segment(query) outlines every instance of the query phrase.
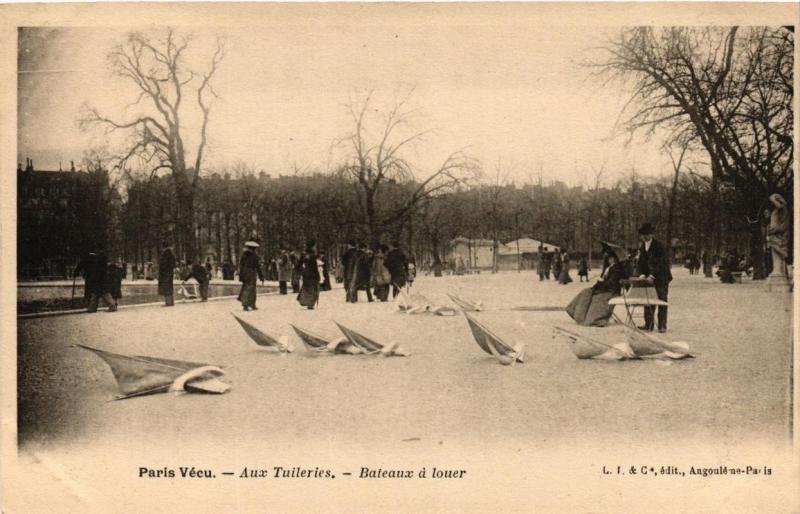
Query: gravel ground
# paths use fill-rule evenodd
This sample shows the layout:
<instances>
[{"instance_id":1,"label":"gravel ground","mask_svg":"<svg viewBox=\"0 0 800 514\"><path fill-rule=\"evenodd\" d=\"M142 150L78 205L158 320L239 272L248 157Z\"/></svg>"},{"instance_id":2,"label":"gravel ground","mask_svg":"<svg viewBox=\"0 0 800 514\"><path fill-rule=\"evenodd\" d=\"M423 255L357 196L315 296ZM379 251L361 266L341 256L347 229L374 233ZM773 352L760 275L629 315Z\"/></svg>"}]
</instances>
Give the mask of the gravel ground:
<instances>
[{"instance_id":1,"label":"gravel ground","mask_svg":"<svg viewBox=\"0 0 800 514\"><path fill-rule=\"evenodd\" d=\"M698 358L676 362L636 361L620 362L578 361L562 341L552 338L552 325L575 326L564 312L512 312L508 306L564 306L585 285L575 282L566 286L540 281L531 273L418 278L413 289L447 305L446 291L482 300L489 309L475 316L509 343L526 342L528 357L523 365L501 366L476 346L464 318L399 314L395 302L346 304L342 289L322 293L318 310L304 311L291 295L259 297L259 311L243 313L235 300L18 321L19 441L22 448L33 444L37 449L120 441L135 445L196 440L229 445L231 429L240 441L270 440L275 446L301 441L335 444L345 440L365 445L422 440L442 444L482 444L502 433L509 440L539 446L598 436L632 444L681 440L766 443L787 441L791 428L791 294L765 294L762 282L727 285L677 270L670 292L670 340L689 341ZM162 394L109 403L117 388L108 366L92 353L73 347L76 342L116 352L205 362L223 366L232 390L221 396ZM327 336L338 336L334 320L383 342L400 342L411 357L313 355L306 352L287 324L292 323ZM288 334L296 347L294 354L279 355L254 345L231 316L232 311L272 335ZM622 338L619 326L593 330L596 337L612 342Z\"/></svg>"}]
</instances>

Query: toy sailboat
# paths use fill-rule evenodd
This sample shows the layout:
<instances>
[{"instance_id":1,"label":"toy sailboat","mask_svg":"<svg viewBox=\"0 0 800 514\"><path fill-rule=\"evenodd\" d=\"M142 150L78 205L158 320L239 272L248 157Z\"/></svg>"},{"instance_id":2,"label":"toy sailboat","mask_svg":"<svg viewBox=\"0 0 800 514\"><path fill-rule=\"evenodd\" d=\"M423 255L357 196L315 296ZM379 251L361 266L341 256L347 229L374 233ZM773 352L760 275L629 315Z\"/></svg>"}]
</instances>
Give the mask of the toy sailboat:
<instances>
[{"instance_id":1,"label":"toy sailboat","mask_svg":"<svg viewBox=\"0 0 800 514\"><path fill-rule=\"evenodd\" d=\"M386 356L408 356L410 354L400 347L398 343L393 343L385 345L345 327L338 323L336 324L350 343L359 348L366 354L373 354L380 353Z\"/></svg>"},{"instance_id":2,"label":"toy sailboat","mask_svg":"<svg viewBox=\"0 0 800 514\"><path fill-rule=\"evenodd\" d=\"M332 340L326 339L305 329L302 329L294 325L291 325L297 334L301 341L308 351L313 352L328 352L336 354L350 354L350 355L363 353L360 347L354 345L348 341L346 337L342 337Z\"/></svg>"},{"instance_id":3,"label":"toy sailboat","mask_svg":"<svg viewBox=\"0 0 800 514\"><path fill-rule=\"evenodd\" d=\"M552 328L554 329L554 335L559 336L567 342L571 350L578 359L624 360L638 358L628 343L625 342L612 345L597 340L568 330L557 326Z\"/></svg>"},{"instance_id":4,"label":"toy sailboat","mask_svg":"<svg viewBox=\"0 0 800 514\"><path fill-rule=\"evenodd\" d=\"M217 366L200 363L142 356L131 356L109 352L79 344L77 346L94 353L108 364L117 382L120 392L114 399L123 399L169 391L220 394L225 393L231 386L217 378L224 375L224 371Z\"/></svg>"},{"instance_id":5,"label":"toy sailboat","mask_svg":"<svg viewBox=\"0 0 800 514\"><path fill-rule=\"evenodd\" d=\"M276 339L266 334L249 323L244 321L234 314L232 314L250 338L258 345L262 347L274 348L281 352L290 353L294 351L294 348L289 341L287 336L282 336Z\"/></svg>"},{"instance_id":6,"label":"toy sailboat","mask_svg":"<svg viewBox=\"0 0 800 514\"><path fill-rule=\"evenodd\" d=\"M500 363L505 365L524 362L524 358L525 348L523 344L519 344L513 347L505 342L472 317L465 313L466 318L470 327L473 336L478 345L482 350L496 358Z\"/></svg>"}]
</instances>

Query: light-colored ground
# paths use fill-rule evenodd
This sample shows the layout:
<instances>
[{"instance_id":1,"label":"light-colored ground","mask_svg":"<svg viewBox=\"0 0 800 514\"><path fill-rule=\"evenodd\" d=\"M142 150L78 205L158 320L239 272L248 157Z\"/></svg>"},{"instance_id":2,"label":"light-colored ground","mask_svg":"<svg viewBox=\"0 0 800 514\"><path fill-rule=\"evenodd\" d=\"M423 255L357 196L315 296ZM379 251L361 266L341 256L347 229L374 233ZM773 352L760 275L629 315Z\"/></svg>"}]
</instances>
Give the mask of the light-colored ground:
<instances>
[{"instance_id":1,"label":"light-colored ground","mask_svg":"<svg viewBox=\"0 0 800 514\"><path fill-rule=\"evenodd\" d=\"M243 313L235 300L19 321L19 369L20 443L41 448L119 440L145 445L150 441L179 441L188 437L225 444L234 428L238 440L252 441L267 437L274 444L313 440L389 443L411 439L468 444L495 439L500 433L536 446L597 436L630 443L676 440L783 442L789 436L791 359L791 295L763 293L763 282L727 285L677 270L670 292L669 339L689 341L698 358L667 364L652 361L606 362L576 360L564 342L552 338L552 325L575 326L564 312L519 312L501 309L512 305L563 306L586 284L542 282L532 273L418 278L413 289L448 305L446 291L482 300L491 309L475 316L508 342L525 342L529 351L526 364L509 367L499 365L475 345L464 317L410 316L399 313L395 302L346 304L341 288L323 294L317 311L302 310L292 295L259 297L259 311ZM117 387L108 366L92 353L72 347L76 342L117 352L206 362L223 366L232 390L221 396L163 394L109 403ZM399 341L412 355L406 358L312 355L306 352L289 327L290 322L328 336L339 336L334 320L383 342ZM297 349L291 355L277 355L253 345L231 315L232 311L272 335L289 334ZM596 329L606 341L621 337L615 328Z\"/></svg>"}]
</instances>

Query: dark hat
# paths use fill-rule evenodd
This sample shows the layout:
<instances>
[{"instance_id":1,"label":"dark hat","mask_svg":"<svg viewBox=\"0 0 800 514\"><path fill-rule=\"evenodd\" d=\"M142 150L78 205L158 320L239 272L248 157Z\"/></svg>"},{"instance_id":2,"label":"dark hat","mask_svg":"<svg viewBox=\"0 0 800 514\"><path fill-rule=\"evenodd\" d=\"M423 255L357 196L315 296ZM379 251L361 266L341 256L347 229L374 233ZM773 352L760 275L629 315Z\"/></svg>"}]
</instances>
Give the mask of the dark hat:
<instances>
[{"instance_id":1,"label":"dark hat","mask_svg":"<svg viewBox=\"0 0 800 514\"><path fill-rule=\"evenodd\" d=\"M604 241L600 241L601 247L603 253L609 256L613 256L619 260L618 256L615 249L616 248L625 249Z\"/></svg>"},{"instance_id":2,"label":"dark hat","mask_svg":"<svg viewBox=\"0 0 800 514\"><path fill-rule=\"evenodd\" d=\"M638 230L639 234L646 235L650 235L654 234L655 230L653 226L650 222L645 222Z\"/></svg>"}]
</instances>

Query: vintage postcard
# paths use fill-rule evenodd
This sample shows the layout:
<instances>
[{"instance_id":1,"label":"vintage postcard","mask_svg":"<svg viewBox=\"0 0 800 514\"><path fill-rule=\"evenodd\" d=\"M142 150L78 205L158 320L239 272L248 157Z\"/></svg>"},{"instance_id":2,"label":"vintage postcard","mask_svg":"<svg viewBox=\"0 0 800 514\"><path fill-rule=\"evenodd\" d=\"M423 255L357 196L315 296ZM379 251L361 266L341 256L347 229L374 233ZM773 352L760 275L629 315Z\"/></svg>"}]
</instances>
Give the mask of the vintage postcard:
<instances>
[{"instance_id":1,"label":"vintage postcard","mask_svg":"<svg viewBox=\"0 0 800 514\"><path fill-rule=\"evenodd\" d=\"M594 3L201 3L0 5L3 82L0 86L2 356L2 512L798 512L794 266L797 123L796 3Z\"/></svg>"}]
</instances>

